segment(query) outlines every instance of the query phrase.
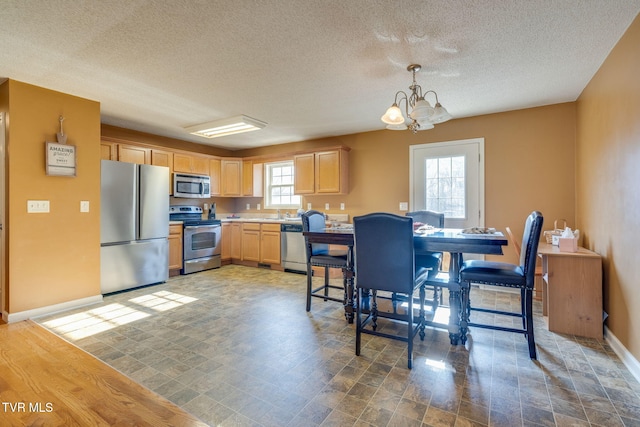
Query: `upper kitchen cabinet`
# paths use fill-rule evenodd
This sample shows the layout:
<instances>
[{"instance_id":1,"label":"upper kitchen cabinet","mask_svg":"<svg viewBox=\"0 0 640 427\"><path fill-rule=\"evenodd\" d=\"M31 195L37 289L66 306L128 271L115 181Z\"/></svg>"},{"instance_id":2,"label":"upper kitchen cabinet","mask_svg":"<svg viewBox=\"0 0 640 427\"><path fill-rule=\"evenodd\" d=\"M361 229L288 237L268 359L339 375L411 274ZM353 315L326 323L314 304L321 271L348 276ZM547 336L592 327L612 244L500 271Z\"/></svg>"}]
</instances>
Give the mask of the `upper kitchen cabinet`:
<instances>
[{"instance_id":1,"label":"upper kitchen cabinet","mask_svg":"<svg viewBox=\"0 0 640 427\"><path fill-rule=\"evenodd\" d=\"M208 157L192 155L180 153L174 153L173 158L174 171L177 172L188 173L202 175L209 175L210 162L210 158Z\"/></svg>"},{"instance_id":2,"label":"upper kitchen cabinet","mask_svg":"<svg viewBox=\"0 0 640 427\"><path fill-rule=\"evenodd\" d=\"M242 159L221 159L221 195L229 197L238 197L242 196Z\"/></svg>"},{"instance_id":3,"label":"upper kitchen cabinet","mask_svg":"<svg viewBox=\"0 0 640 427\"><path fill-rule=\"evenodd\" d=\"M221 158L211 158L209 165L210 187L210 192L211 196L221 196Z\"/></svg>"},{"instance_id":4,"label":"upper kitchen cabinet","mask_svg":"<svg viewBox=\"0 0 640 427\"><path fill-rule=\"evenodd\" d=\"M250 197L263 197L263 163L259 163L252 160L244 160L242 164L242 195Z\"/></svg>"},{"instance_id":5,"label":"upper kitchen cabinet","mask_svg":"<svg viewBox=\"0 0 640 427\"><path fill-rule=\"evenodd\" d=\"M121 144L117 144L117 160L121 162L126 162L140 164L151 164L151 149L137 146Z\"/></svg>"},{"instance_id":6,"label":"upper kitchen cabinet","mask_svg":"<svg viewBox=\"0 0 640 427\"><path fill-rule=\"evenodd\" d=\"M117 160L117 157L116 144L109 142L105 141L101 141L101 160Z\"/></svg>"},{"instance_id":7,"label":"upper kitchen cabinet","mask_svg":"<svg viewBox=\"0 0 640 427\"><path fill-rule=\"evenodd\" d=\"M328 150L301 154L294 156L295 177L294 188L295 194L348 194L348 148L337 148Z\"/></svg>"},{"instance_id":8,"label":"upper kitchen cabinet","mask_svg":"<svg viewBox=\"0 0 640 427\"><path fill-rule=\"evenodd\" d=\"M172 195L173 193L172 176L173 178L173 152L162 150L155 149L151 149L151 163L152 165L168 167L169 169L169 176L168 180L169 194Z\"/></svg>"}]
</instances>

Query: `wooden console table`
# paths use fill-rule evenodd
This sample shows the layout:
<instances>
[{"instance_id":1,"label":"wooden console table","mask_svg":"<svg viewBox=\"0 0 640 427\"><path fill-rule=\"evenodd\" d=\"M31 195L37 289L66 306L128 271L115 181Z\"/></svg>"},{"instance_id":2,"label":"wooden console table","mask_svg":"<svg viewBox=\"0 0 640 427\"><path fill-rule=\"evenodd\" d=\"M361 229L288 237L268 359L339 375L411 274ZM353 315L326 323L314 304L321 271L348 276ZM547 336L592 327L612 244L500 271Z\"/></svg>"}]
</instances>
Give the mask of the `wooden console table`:
<instances>
[{"instance_id":1,"label":"wooden console table","mask_svg":"<svg viewBox=\"0 0 640 427\"><path fill-rule=\"evenodd\" d=\"M549 330L553 332L602 339L603 333L602 261L600 255L579 246L578 252L560 252L558 247L545 243L539 243L538 254L542 259L543 289L543 315L548 316Z\"/></svg>"}]
</instances>

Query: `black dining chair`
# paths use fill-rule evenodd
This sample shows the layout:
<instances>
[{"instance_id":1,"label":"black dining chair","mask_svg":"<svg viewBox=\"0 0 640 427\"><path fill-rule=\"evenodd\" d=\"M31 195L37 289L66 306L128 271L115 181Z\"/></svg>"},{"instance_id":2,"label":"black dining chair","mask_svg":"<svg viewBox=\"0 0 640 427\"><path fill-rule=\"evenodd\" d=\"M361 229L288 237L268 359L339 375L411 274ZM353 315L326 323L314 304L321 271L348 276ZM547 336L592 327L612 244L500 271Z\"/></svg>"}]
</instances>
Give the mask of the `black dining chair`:
<instances>
[{"instance_id":1,"label":"black dining chair","mask_svg":"<svg viewBox=\"0 0 640 427\"><path fill-rule=\"evenodd\" d=\"M460 280L462 287L462 316L461 329L463 342L465 341L467 327L476 327L524 334L528 342L530 359L537 359L534 335L533 314L533 294L538 243L540 238L543 222L543 216L539 211L534 211L527 217L522 241L524 247L520 254L519 265L507 263L478 260L465 261L460 270ZM520 303L520 312L514 312L476 307L472 307L470 299L471 283L485 284L520 289L521 298ZM475 323L471 321L470 316L473 311L483 312L498 315L518 317L522 319L522 328Z\"/></svg>"},{"instance_id":2,"label":"black dining chair","mask_svg":"<svg viewBox=\"0 0 640 427\"><path fill-rule=\"evenodd\" d=\"M408 346L408 369L412 368L413 340L417 332L421 333L419 338L424 339L424 318L425 282L429 271L424 268L416 268L414 261L413 218L386 213L373 213L362 216L354 217L354 233L355 277L357 293L356 304L356 356L361 354L361 333L385 337L407 342ZM406 334L392 333L395 325L388 325L387 329L378 330L380 317L395 322L406 322ZM414 315L414 295L419 288L419 315ZM392 298L396 293L405 296L402 302ZM388 306L381 309L380 302L385 302Z\"/></svg>"},{"instance_id":3,"label":"black dining chair","mask_svg":"<svg viewBox=\"0 0 640 427\"><path fill-rule=\"evenodd\" d=\"M424 252L415 254L415 261L417 266L425 267L429 269L429 280L435 280L441 270L443 256L443 252ZM414 224L417 222L437 228L444 228L445 215L443 213L427 210L408 212L405 215L413 218ZM438 304L438 300L443 305L443 292L441 286L428 284L427 287L433 289L433 303L434 311Z\"/></svg>"},{"instance_id":4,"label":"black dining chair","mask_svg":"<svg viewBox=\"0 0 640 427\"><path fill-rule=\"evenodd\" d=\"M306 311L309 312L311 308L311 301L312 297L322 298L324 301L331 300L329 301L341 302L346 306L348 288L344 271L347 266L347 259L348 253L346 249L329 249L329 245L326 244L310 243L308 238L305 238L306 257L307 265L307 284ZM302 220L303 232L312 231L320 231L326 228L325 217L323 213L314 210L310 210L302 214ZM343 270L343 286L341 287L331 284L329 268L337 268ZM323 284L318 287L314 287L313 282L313 266L324 268L324 277ZM330 289L339 289L343 290L343 298L338 298L329 294Z\"/></svg>"}]
</instances>

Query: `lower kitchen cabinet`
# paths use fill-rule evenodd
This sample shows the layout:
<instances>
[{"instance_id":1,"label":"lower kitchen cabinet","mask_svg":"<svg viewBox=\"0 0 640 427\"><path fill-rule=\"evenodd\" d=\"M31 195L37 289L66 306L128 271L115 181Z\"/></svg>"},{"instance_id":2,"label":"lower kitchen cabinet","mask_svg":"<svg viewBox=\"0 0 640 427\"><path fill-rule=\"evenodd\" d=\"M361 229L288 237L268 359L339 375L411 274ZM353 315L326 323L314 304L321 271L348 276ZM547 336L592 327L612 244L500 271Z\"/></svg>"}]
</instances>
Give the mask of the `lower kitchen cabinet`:
<instances>
[{"instance_id":1,"label":"lower kitchen cabinet","mask_svg":"<svg viewBox=\"0 0 640 427\"><path fill-rule=\"evenodd\" d=\"M230 254L231 259L238 259L238 260L242 259L242 223L231 223L230 226L231 231Z\"/></svg>"},{"instance_id":2,"label":"lower kitchen cabinet","mask_svg":"<svg viewBox=\"0 0 640 427\"><path fill-rule=\"evenodd\" d=\"M242 228L242 260L247 261L253 261L260 262L260 223L243 223Z\"/></svg>"},{"instance_id":3,"label":"lower kitchen cabinet","mask_svg":"<svg viewBox=\"0 0 640 427\"><path fill-rule=\"evenodd\" d=\"M279 265L281 261L280 250L280 224L266 223L243 223L242 232L242 261L252 261L264 264Z\"/></svg>"},{"instance_id":4,"label":"lower kitchen cabinet","mask_svg":"<svg viewBox=\"0 0 640 427\"><path fill-rule=\"evenodd\" d=\"M280 224L262 224L261 227L260 252L260 263L269 264L279 265L281 262L281 239Z\"/></svg>"},{"instance_id":5,"label":"lower kitchen cabinet","mask_svg":"<svg viewBox=\"0 0 640 427\"><path fill-rule=\"evenodd\" d=\"M168 238L169 244L169 271L170 275L179 274L179 270L182 268L182 264L183 230L182 224L171 224L169 227L169 234Z\"/></svg>"},{"instance_id":6,"label":"lower kitchen cabinet","mask_svg":"<svg viewBox=\"0 0 640 427\"><path fill-rule=\"evenodd\" d=\"M221 260L227 260L231 259L231 223L222 223L221 232Z\"/></svg>"}]
</instances>

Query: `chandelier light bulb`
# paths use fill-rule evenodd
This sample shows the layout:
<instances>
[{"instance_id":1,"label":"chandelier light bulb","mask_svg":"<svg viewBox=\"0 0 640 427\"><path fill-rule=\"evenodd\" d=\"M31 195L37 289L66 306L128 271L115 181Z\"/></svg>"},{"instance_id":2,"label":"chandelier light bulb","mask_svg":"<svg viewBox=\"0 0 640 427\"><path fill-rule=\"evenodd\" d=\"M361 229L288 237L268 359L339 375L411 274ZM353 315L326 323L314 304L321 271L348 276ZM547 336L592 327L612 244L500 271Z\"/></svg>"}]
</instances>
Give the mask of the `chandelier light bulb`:
<instances>
[{"instance_id":1,"label":"chandelier light bulb","mask_svg":"<svg viewBox=\"0 0 640 427\"><path fill-rule=\"evenodd\" d=\"M413 77L412 83L409 87L410 93L408 94L403 91L397 91L394 103L385 113L381 118L382 122L386 123L389 130L404 130L408 129L415 133L422 130L434 129L434 124L443 123L453 118L444 107L439 103L437 93L431 89L423 93L421 86L417 84L415 77L417 72L421 70L421 65L417 64L410 64L406 69L412 73ZM434 108L425 98L430 92L435 98ZM404 115L400 106L404 101ZM410 119L406 123L406 117Z\"/></svg>"},{"instance_id":2,"label":"chandelier light bulb","mask_svg":"<svg viewBox=\"0 0 640 427\"><path fill-rule=\"evenodd\" d=\"M399 125L404 123L405 119L403 115L401 110L395 102L392 106L387 109L386 113L382 116L381 120L385 123L391 125Z\"/></svg>"}]
</instances>

